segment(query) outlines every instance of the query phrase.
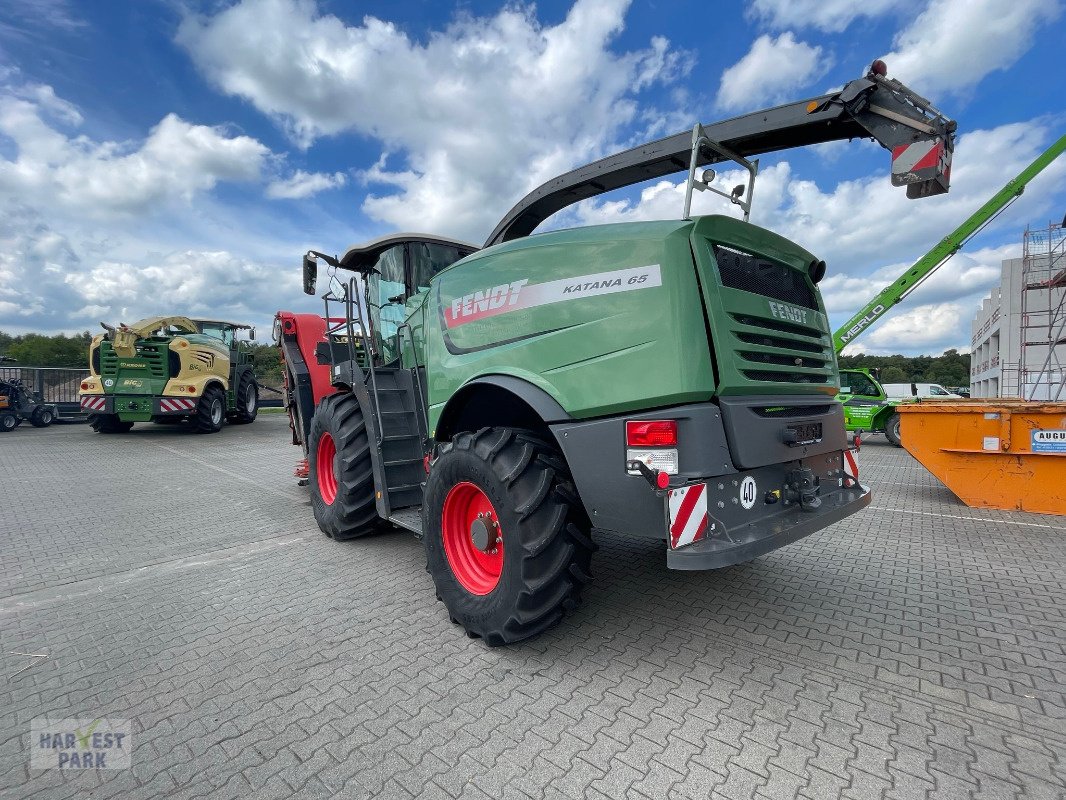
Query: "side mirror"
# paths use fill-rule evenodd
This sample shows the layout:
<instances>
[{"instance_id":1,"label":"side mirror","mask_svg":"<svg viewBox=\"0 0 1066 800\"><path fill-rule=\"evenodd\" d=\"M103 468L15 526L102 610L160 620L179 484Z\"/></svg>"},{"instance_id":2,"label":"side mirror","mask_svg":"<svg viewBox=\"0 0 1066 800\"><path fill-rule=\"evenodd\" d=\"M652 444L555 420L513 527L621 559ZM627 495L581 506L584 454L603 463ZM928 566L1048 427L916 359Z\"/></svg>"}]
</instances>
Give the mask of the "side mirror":
<instances>
[{"instance_id":1,"label":"side mirror","mask_svg":"<svg viewBox=\"0 0 1066 800\"><path fill-rule=\"evenodd\" d=\"M314 296L316 293L317 271L317 262L310 254L305 254L303 258L303 289L306 294Z\"/></svg>"},{"instance_id":2,"label":"side mirror","mask_svg":"<svg viewBox=\"0 0 1066 800\"><path fill-rule=\"evenodd\" d=\"M734 203L738 203L740 199L743 195L745 190L745 186L741 184L734 187L730 195L730 200Z\"/></svg>"},{"instance_id":3,"label":"side mirror","mask_svg":"<svg viewBox=\"0 0 1066 800\"><path fill-rule=\"evenodd\" d=\"M249 331L249 340L251 341L255 341L256 337L256 335L255 328L250 328Z\"/></svg>"}]
</instances>

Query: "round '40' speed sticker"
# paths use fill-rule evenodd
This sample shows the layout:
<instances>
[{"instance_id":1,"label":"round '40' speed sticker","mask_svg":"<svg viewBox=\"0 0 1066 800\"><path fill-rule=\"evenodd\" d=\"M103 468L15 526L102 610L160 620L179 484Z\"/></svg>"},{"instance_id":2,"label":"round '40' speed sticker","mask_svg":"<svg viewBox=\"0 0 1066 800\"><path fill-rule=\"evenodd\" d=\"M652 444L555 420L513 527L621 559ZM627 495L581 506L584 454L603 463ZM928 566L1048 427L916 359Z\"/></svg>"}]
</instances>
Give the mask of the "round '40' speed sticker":
<instances>
[{"instance_id":1,"label":"round '40' speed sticker","mask_svg":"<svg viewBox=\"0 0 1066 800\"><path fill-rule=\"evenodd\" d=\"M742 481L740 487L740 500L742 507L746 510L752 509L755 505L757 493L757 487L755 479L751 476L746 476Z\"/></svg>"}]
</instances>

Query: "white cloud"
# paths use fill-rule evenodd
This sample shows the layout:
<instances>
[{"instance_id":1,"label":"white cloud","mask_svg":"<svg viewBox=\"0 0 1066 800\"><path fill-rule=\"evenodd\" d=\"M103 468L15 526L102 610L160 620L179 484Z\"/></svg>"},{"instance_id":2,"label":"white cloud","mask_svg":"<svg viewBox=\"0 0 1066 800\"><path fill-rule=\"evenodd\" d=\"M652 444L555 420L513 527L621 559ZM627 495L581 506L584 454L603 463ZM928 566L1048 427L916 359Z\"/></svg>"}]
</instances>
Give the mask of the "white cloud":
<instances>
[{"instance_id":1,"label":"white cloud","mask_svg":"<svg viewBox=\"0 0 1066 800\"><path fill-rule=\"evenodd\" d=\"M142 214L148 209L177 200L188 202L198 193L212 189L220 181L257 181L270 153L267 147L248 136L230 136L221 128L190 124L172 113L161 119L142 143L94 142L83 136L71 137L49 124L49 116L68 126L80 124L82 116L74 106L56 97L51 87L21 87L0 89L0 132L11 139L18 153L12 160L0 159L0 196L18 197L22 202L49 206L57 204L78 215L98 218L116 215Z\"/></svg>"},{"instance_id":2,"label":"white cloud","mask_svg":"<svg viewBox=\"0 0 1066 800\"><path fill-rule=\"evenodd\" d=\"M4 0L6 21L0 21L0 35L26 37L28 28L37 29L58 29L62 31L74 31L87 26L86 22L78 17L67 0Z\"/></svg>"},{"instance_id":3,"label":"white cloud","mask_svg":"<svg viewBox=\"0 0 1066 800\"><path fill-rule=\"evenodd\" d=\"M993 286L998 285L1001 275L1001 263L1004 259L1019 257L1021 249L1020 241L996 247L987 247L971 252L961 251L944 263L913 291L905 302L911 304L918 302L929 304L986 295ZM854 312L896 281L914 262L903 262L884 266L867 275L836 273L827 276L820 285L827 311L831 314Z\"/></svg>"},{"instance_id":4,"label":"white cloud","mask_svg":"<svg viewBox=\"0 0 1066 800\"><path fill-rule=\"evenodd\" d=\"M299 289L296 261L280 266L275 260L277 253L300 253L318 233L302 218L299 225L268 216L254 205L243 204L238 210L219 203L210 191L223 182L259 184L284 162L257 140L217 127L191 124L172 114L163 118L142 140L125 142L96 141L78 131L82 113L47 86L3 83L3 79L18 79L17 70L0 76L0 133L7 138L0 160L0 328L8 332L94 329L97 320L127 321L158 312L247 316L263 326L278 307L308 308ZM316 175L299 172L275 183L294 193L319 180ZM328 181L343 183L343 176L327 175Z\"/></svg>"},{"instance_id":5,"label":"white cloud","mask_svg":"<svg viewBox=\"0 0 1066 800\"><path fill-rule=\"evenodd\" d=\"M317 137L351 131L385 142L388 158L363 168L363 179L382 190L368 194L363 207L370 216L400 229L417 227L479 241L519 197L546 179L607 153L624 129L654 109L638 109L637 96L652 84L673 82L690 64L687 55L673 51L666 40L655 36L643 50L615 53L610 46L622 30L629 0L578 0L561 23L551 27L539 24L532 7L510 4L492 16L464 15L418 42L391 23L367 16L360 25L348 25L306 0L244 0L211 17L189 17L182 23L177 37L203 73L226 93L242 97L281 123L294 139L307 146Z\"/></svg>"},{"instance_id":6,"label":"white cloud","mask_svg":"<svg viewBox=\"0 0 1066 800\"><path fill-rule=\"evenodd\" d=\"M856 18L875 18L904 5L905 0L834 0L753 0L748 14L764 21L770 26L778 29L811 27L826 32L840 32L847 28Z\"/></svg>"},{"instance_id":7,"label":"white cloud","mask_svg":"<svg viewBox=\"0 0 1066 800\"><path fill-rule=\"evenodd\" d=\"M879 351L896 353L902 350L930 353L939 353L951 347L961 348L963 339L968 340L969 324L975 311L965 304L956 302L923 305L918 306L881 321L865 336L868 352Z\"/></svg>"},{"instance_id":8,"label":"white cloud","mask_svg":"<svg viewBox=\"0 0 1066 800\"><path fill-rule=\"evenodd\" d=\"M883 57L890 70L889 74L927 96L969 90L990 73L1010 67L1030 48L1035 33L1060 16L1062 9L1061 0L931 0L927 8L906 28L895 37L894 50Z\"/></svg>"},{"instance_id":9,"label":"white cloud","mask_svg":"<svg viewBox=\"0 0 1066 800\"><path fill-rule=\"evenodd\" d=\"M292 307L297 310L316 310L319 304L301 294L297 264L280 265L227 251L211 250L175 250L163 253L141 252L136 261L113 258L109 249L101 256L91 241L83 249L42 222L34 212L25 212L17 224L0 225L0 328L6 332L97 329L97 322L130 322L153 314L173 313L243 319L266 327L275 309Z\"/></svg>"},{"instance_id":10,"label":"white cloud","mask_svg":"<svg viewBox=\"0 0 1066 800\"><path fill-rule=\"evenodd\" d=\"M66 276L64 280L81 299L105 319L128 321L158 312L161 296L172 307L194 316L224 313L229 318L259 316L264 305L278 307L300 292L298 271L294 268L279 274L276 268L246 259L225 251L200 251L186 250L172 253L146 264L102 261L86 272Z\"/></svg>"},{"instance_id":11,"label":"white cloud","mask_svg":"<svg viewBox=\"0 0 1066 800\"><path fill-rule=\"evenodd\" d=\"M753 109L784 100L826 73L833 61L820 46L812 46L796 40L792 32L784 32L776 38L764 34L754 41L749 51L736 63L723 72L716 103L721 109L736 110Z\"/></svg>"},{"instance_id":12,"label":"white cloud","mask_svg":"<svg viewBox=\"0 0 1066 800\"><path fill-rule=\"evenodd\" d=\"M325 190L339 188L345 185L348 177L342 172L328 173L309 173L298 169L293 175L285 179L278 179L269 184L266 191L267 196L274 199L303 199Z\"/></svg>"}]
</instances>

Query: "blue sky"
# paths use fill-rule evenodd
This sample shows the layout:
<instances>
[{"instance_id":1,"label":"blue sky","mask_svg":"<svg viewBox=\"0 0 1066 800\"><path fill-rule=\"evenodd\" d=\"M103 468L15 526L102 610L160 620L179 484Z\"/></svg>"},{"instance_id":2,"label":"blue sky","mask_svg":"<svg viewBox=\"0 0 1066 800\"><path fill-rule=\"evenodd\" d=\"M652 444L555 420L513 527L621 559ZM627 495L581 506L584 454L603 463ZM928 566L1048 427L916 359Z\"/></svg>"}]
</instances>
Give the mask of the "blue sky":
<instances>
[{"instance_id":1,"label":"blue sky","mask_svg":"<svg viewBox=\"0 0 1066 800\"><path fill-rule=\"evenodd\" d=\"M319 310L299 289L299 255L309 248L337 252L356 242L397 230L422 230L480 242L517 199L549 177L628 146L761 107L824 93L861 74L873 58L885 57L891 74L927 96L960 125L950 195L914 202L888 184L889 154L869 142L840 143L763 157L752 220L798 241L830 264L823 290L833 322L841 322L1066 131L1061 55L1065 29L1062 0L756 0L750 3L626 0L527 3L153 0L131 3L0 0L0 330L75 331L163 312L248 319L266 329L275 309ZM869 352L935 353L969 344L971 315L999 275L1000 260L1020 254L1022 229L1060 220L1066 209L1066 157L1032 183L1022 199L860 343ZM682 175L593 200L561 213L549 226L680 216ZM725 211L704 194L700 211Z\"/></svg>"}]
</instances>

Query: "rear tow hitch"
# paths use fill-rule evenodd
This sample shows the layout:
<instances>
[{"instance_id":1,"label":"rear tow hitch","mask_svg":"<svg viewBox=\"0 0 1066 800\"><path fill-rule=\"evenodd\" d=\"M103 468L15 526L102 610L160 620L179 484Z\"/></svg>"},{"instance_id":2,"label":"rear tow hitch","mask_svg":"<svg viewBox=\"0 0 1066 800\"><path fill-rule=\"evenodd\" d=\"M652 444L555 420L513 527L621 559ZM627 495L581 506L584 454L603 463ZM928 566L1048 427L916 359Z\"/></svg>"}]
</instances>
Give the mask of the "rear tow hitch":
<instances>
[{"instance_id":1,"label":"rear tow hitch","mask_svg":"<svg viewBox=\"0 0 1066 800\"><path fill-rule=\"evenodd\" d=\"M787 502L798 502L802 511L813 512L819 508L822 502L819 496L819 481L811 468L801 467L789 471L786 478L785 486Z\"/></svg>"}]
</instances>

